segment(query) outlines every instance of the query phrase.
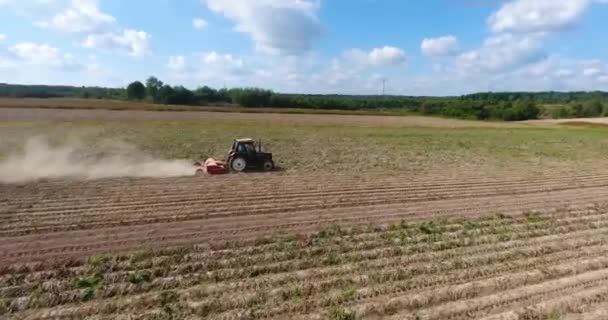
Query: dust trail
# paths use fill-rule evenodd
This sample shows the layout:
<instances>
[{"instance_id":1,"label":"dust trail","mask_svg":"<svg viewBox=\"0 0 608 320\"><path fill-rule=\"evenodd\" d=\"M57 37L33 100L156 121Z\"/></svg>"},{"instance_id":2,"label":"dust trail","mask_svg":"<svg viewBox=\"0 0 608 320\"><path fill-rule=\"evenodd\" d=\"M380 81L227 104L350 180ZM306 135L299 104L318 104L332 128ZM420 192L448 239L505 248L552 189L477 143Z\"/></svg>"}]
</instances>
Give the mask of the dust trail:
<instances>
[{"instance_id":1,"label":"dust trail","mask_svg":"<svg viewBox=\"0 0 608 320\"><path fill-rule=\"evenodd\" d=\"M114 177L172 177L193 175L194 170L191 162L184 160L166 160L153 158L136 151L118 155L84 156L83 150L87 148L81 144L73 143L57 147L49 145L44 139L35 138L27 141L22 151L10 154L6 159L0 161L0 183L15 183L33 181L44 178L63 178L94 179ZM114 150L100 150L96 149L96 153L110 153Z\"/></svg>"}]
</instances>

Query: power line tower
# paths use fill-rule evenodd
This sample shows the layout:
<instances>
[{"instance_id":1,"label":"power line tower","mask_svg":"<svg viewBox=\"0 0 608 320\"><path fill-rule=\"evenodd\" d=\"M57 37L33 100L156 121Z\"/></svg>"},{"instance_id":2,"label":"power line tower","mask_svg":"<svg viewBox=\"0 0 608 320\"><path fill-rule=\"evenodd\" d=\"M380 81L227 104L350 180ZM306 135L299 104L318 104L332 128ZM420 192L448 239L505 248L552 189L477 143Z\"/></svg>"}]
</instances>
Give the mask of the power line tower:
<instances>
[{"instance_id":1,"label":"power line tower","mask_svg":"<svg viewBox=\"0 0 608 320\"><path fill-rule=\"evenodd\" d=\"M385 97L386 93L386 85L387 79L385 78L383 78L381 79L382 83L382 96Z\"/></svg>"}]
</instances>

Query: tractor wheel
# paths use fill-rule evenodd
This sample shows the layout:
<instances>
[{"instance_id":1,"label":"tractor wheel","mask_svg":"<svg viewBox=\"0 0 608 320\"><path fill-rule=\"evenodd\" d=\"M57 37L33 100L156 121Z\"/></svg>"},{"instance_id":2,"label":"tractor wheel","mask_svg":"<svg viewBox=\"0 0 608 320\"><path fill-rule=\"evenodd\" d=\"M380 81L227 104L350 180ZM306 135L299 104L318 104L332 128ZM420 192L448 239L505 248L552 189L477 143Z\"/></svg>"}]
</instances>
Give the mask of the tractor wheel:
<instances>
[{"instance_id":1,"label":"tractor wheel","mask_svg":"<svg viewBox=\"0 0 608 320\"><path fill-rule=\"evenodd\" d=\"M241 172L245 170L247 165L246 160L243 158L235 158L231 161L230 166L231 170L235 172Z\"/></svg>"},{"instance_id":2,"label":"tractor wheel","mask_svg":"<svg viewBox=\"0 0 608 320\"><path fill-rule=\"evenodd\" d=\"M268 160L264 162L262 167L264 171L270 171L274 169L274 164L272 160Z\"/></svg>"}]
</instances>

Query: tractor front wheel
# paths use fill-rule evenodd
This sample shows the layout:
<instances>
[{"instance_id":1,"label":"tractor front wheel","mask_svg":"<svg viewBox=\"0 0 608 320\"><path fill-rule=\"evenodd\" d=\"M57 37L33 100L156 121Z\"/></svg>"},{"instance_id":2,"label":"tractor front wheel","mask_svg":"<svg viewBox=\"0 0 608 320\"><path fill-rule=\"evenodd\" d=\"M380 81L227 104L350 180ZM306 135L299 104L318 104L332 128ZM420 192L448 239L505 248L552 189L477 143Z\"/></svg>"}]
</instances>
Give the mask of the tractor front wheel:
<instances>
[{"instance_id":1,"label":"tractor front wheel","mask_svg":"<svg viewBox=\"0 0 608 320\"><path fill-rule=\"evenodd\" d=\"M274 164L272 160L268 160L263 163L263 170L266 171L270 171L274 169Z\"/></svg>"},{"instance_id":2,"label":"tractor front wheel","mask_svg":"<svg viewBox=\"0 0 608 320\"><path fill-rule=\"evenodd\" d=\"M247 165L246 160L243 158L234 158L230 163L230 167L232 171L237 172L241 172L245 170Z\"/></svg>"}]
</instances>

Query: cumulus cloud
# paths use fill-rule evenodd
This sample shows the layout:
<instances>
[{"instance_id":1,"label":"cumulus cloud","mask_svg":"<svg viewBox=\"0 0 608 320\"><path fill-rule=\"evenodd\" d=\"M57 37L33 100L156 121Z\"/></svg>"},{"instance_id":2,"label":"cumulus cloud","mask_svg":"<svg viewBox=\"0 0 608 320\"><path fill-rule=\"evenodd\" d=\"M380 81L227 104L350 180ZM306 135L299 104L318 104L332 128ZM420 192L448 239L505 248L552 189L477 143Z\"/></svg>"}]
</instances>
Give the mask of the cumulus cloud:
<instances>
[{"instance_id":1,"label":"cumulus cloud","mask_svg":"<svg viewBox=\"0 0 608 320\"><path fill-rule=\"evenodd\" d=\"M300 0L206 0L207 5L210 10L235 22L235 30L249 35L255 44L257 49L264 52L273 53L300 54L310 49L313 40L321 34L321 25L316 13L320 6L320 1Z\"/></svg>"},{"instance_id":2,"label":"cumulus cloud","mask_svg":"<svg viewBox=\"0 0 608 320\"><path fill-rule=\"evenodd\" d=\"M460 51L460 46L458 40L455 36L449 35L436 38L426 38L422 41L421 45L421 49L424 54L431 57L440 56L448 56L456 54Z\"/></svg>"},{"instance_id":3,"label":"cumulus cloud","mask_svg":"<svg viewBox=\"0 0 608 320\"><path fill-rule=\"evenodd\" d=\"M220 67L223 69L233 72L243 70L244 62L241 58L237 58L230 54L220 54L214 51L202 55L202 60L204 64L210 67Z\"/></svg>"},{"instance_id":4,"label":"cumulus cloud","mask_svg":"<svg viewBox=\"0 0 608 320\"><path fill-rule=\"evenodd\" d=\"M85 70L85 66L71 54L63 52L59 49L44 43L25 42L21 42L0 51L0 68L2 71L0 74L5 75L5 81L19 82L21 78L35 79L39 82L41 77L46 79L46 74L53 73L73 74Z\"/></svg>"},{"instance_id":5,"label":"cumulus cloud","mask_svg":"<svg viewBox=\"0 0 608 320\"><path fill-rule=\"evenodd\" d=\"M602 70L601 70L598 68L592 67L588 67L583 70L583 75L591 77L597 76L601 74L602 74Z\"/></svg>"},{"instance_id":6,"label":"cumulus cloud","mask_svg":"<svg viewBox=\"0 0 608 320\"><path fill-rule=\"evenodd\" d=\"M369 52L359 49L352 49L345 51L343 55L348 60L362 66L365 65L372 65L376 66L395 65L404 64L407 60L405 52L401 49L389 46L385 46L381 48L374 48Z\"/></svg>"},{"instance_id":7,"label":"cumulus cloud","mask_svg":"<svg viewBox=\"0 0 608 320\"><path fill-rule=\"evenodd\" d=\"M190 56L178 55L169 57L166 67L169 72L169 77L181 81L190 81L203 82L210 81L216 83L222 83L225 81L246 81L242 76L254 74L253 67L246 64L245 59L229 54L212 51L188 55Z\"/></svg>"},{"instance_id":8,"label":"cumulus cloud","mask_svg":"<svg viewBox=\"0 0 608 320\"><path fill-rule=\"evenodd\" d=\"M558 69L555 73L556 76L562 78L568 78L574 75L574 71L570 69L562 68L560 69Z\"/></svg>"},{"instance_id":9,"label":"cumulus cloud","mask_svg":"<svg viewBox=\"0 0 608 320\"><path fill-rule=\"evenodd\" d=\"M470 71L492 71L492 72L515 68L544 59L546 55L542 48L542 42L540 36L517 36L510 34L505 34L487 38L480 48L466 52L460 55L458 59L458 66L461 70Z\"/></svg>"},{"instance_id":10,"label":"cumulus cloud","mask_svg":"<svg viewBox=\"0 0 608 320\"><path fill-rule=\"evenodd\" d=\"M393 65L405 63L406 57L404 51L398 48L387 46L381 48L376 48L372 50L369 54L369 59L372 64L377 65L386 65L388 64Z\"/></svg>"},{"instance_id":11,"label":"cumulus cloud","mask_svg":"<svg viewBox=\"0 0 608 320\"><path fill-rule=\"evenodd\" d=\"M568 0L564 1L550 0L515 0L506 3L496 12L488 18L488 23L492 31L497 32L553 32L574 26L578 23L587 9L594 3L608 3L606 0Z\"/></svg>"},{"instance_id":12,"label":"cumulus cloud","mask_svg":"<svg viewBox=\"0 0 608 320\"><path fill-rule=\"evenodd\" d=\"M31 65L39 65L56 67L60 67L69 64L71 56L62 54L60 50L47 44L40 44L28 42L20 43L13 46L8 49L11 57L20 62Z\"/></svg>"},{"instance_id":13,"label":"cumulus cloud","mask_svg":"<svg viewBox=\"0 0 608 320\"><path fill-rule=\"evenodd\" d=\"M608 64L603 62L599 60L589 60L581 62L579 69L582 70L581 73L585 78L594 79L600 79L608 75Z\"/></svg>"},{"instance_id":14,"label":"cumulus cloud","mask_svg":"<svg viewBox=\"0 0 608 320\"><path fill-rule=\"evenodd\" d=\"M126 29L121 33L117 33L111 32L99 34L89 34L83 42L82 45L87 48L98 48L110 50L123 50L134 56L141 56L147 53L149 49L151 36L145 32L130 29Z\"/></svg>"},{"instance_id":15,"label":"cumulus cloud","mask_svg":"<svg viewBox=\"0 0 608 320\"><path fill-rule=\"evenodd\" d=\"M185 70L187 66L186 58L181 55L177 55L179 56L173 56L169 57L169 61L167 64L167 68L171 70L172 71L180 72Z\"/></svg>"},{"instance_id":16,"label":"cumulus cloud","mask_svg":"<svg viewBox=\"0 0 608 320\"><path fill-rule=\"evenodd\" d=\"M488 25L492 33L476 48L464 51L453 58L444 56L438 69L442 78L435 81L420 81L421 86L426 86L426 90L435 93L443 91L461 93L484 91L492 91L591 90L608 90L608 83L603 81L608 77L608 66L600 61L571 60L564 57L547 54L545 44L553 34L576 25L592 4L601 1L583 0L560 1L532 0L512 0L506 2L498 11L488 18ZM443 52L430 48L439 47L434 39L425 39L420 47L427 56L436 56Z\"/></svg>"},{"instance_id":17,"label":"cumulus cloud","mask_svg":"<svg viewBox=\"0 0 608 320\"><path fill-rule=\"evenodd\" d=\"M41 27L63 32L76 32L80 33L103 32L112 27L116 20L113 16L101 12L98 6L98 1L94 0L71 0L66 8L49 19L36 22L35 24Z\"/></svg>"},{"instance_id":18,"label":"cumulus cloud","mask_svg":"<svg viewBox=\"0 0 608 320\"><path fill-rule=\"evenodd\" d=\"M596 80L604 74L601 68L582 61L569 61L562 58L550 57L544 50L545 43L553 33L575 26L593 3L608 2L604 0L573 0L565 1L543 0L509 0L487 19L488 27L494 33L487 37L479 48L466 51L459 55L446 70L451 71L473 84L475 80L479 80L477 85L488 90L507 90L511 89L524 90L565 89L580 89L579 85L584 84L594 88L597 84ZM423 40L423 52L432 57L431 49L438 41L426 41L426 53Z\"/></svg>"},{"instance_id":19,"label":"cumulus cloud","mask_svg":"<svg viewBox=\"0 0 608 320\"><path fill-rule=\"evenodd\" d=\"M207 27L208 23L207 21L201 18L196 18L194 19L193 20L193 26L195 29L199 29L199 30L203 29Z\"/></svg>"},{"instance_id":20,"label":"cumulus cloud","mask_svg":"<svg viewBox=\"0 0 608 320\"><path fill-rule=\"evenodd\" d=\"M133 56L142 56L149 48L150 35L143 31L138 31L130 29L122 29L114 16L104 12L100 9L100 1L95 0L0 0L0 8L11 8L20 15L32 20L35 26L53 31L76 34L82 41L83 48L102 48L108 50L114 50L125 51Z\"/></svg>"},{"instance_id":21,"label":"cumulus cloud","mask_svg":"<svg viewBox=\"0 0 608 320\"><path fill-rule=\"evenodd\" d=\"M99 32L107 30L115 24L116 20L113 16L103 12L99 9L99 0L94 0L0 0L0 8L8 8L13 10L20 15L31 19L36 26L61 32L73 32L80 33Z\"/></svg>"}]
</instances>

